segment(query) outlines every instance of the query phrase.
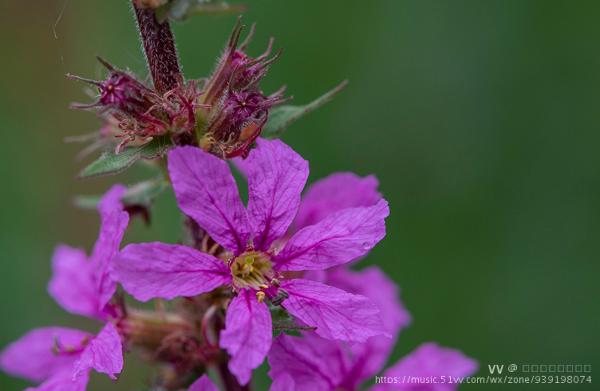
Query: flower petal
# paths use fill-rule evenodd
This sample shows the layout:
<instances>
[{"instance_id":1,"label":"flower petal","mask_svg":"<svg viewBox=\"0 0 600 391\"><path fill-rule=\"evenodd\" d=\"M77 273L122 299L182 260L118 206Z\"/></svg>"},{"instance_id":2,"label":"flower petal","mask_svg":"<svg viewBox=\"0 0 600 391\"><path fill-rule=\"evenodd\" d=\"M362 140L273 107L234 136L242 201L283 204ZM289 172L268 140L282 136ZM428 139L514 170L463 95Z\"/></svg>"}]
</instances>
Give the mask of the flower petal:
<instances>
[{"instance_id":1,"label":"flower petal","mask_svg":"<svg viewBox=\"0 0 600 391\"><path fill-rule=\"evenodd\" d=\"M259 366L263 361L271 346L272 338L272 322L270 313L265 303L259 303L250 290L242 290L231 302L228 308L226 318L226 328L220 333L220 346L225 349L232 356L229 362L229 369L236 377L242 386L248 383L253 369Z\"/></svg>"},{"instance_id":2,"label":"flower petal","mask_svg":"<svg viewBox=\"0 0 600 391\"><path fill-rule=\"evenodd\" d=\"M301 193L308 176L308 162L288 146L279 140L269 140L258 139L257 146L243 162L244 170L248 176L249 199L248 204L248 213L253 229L254 234L253 243L255 248L259 250L267 250L274 240L284 235L296 214L300 203Z\"/></svg>"},{"instance_id":3,"label":"flower petal","mask_svg":"<svg viewBox=\"0 0 600 391\"><path fill-rule=\"evenodd\" d=\"M219 391L218 389L212 381L207 375L203 375L192 384L188 389L188 391Z\"/></svg>"},{"instance_id":4,"label":"flower petal","mask_svg":"<svg viewBox=\"0 0 600 391\"><path fill-rule=\"evenodd\" d=\"M362 295L368 298L379 308L385 331L393 337L392 339L382 336L371 337L365 343L352 345L349 349L353 358L352 363L347 369L347 373L344 383L347 389L355 389L365 381L381 371L393 349L400 330L410 324L411 316L405 308L399 298L399 289L396 284L387 277L381 269L373 266L362 270L358 272L339 267L326 272L325 284L333 286L354 294Z\"/></svg>"},{"instance_id":5,"label":"flower petal","mask_svg":"<svg viewBox=\"0 0 600 391\"><path fill-rule=\"evenodd\" d=\"M302 279L295 279L281 282L281 286L288 292L289 296L281 305L289 312L310 327L316 327L315 332L324 338L330 339L363 342L370 337L385 334L378 307L364 296L351 294L339 289L316 282Z\"/></svg>"},{"instance_id":6,"label":"flower petal","mask_svg":"<svg viewBox=\"0 0 600 391\"><path fill-rule=\"evenodd\" d=\"M460 351L453 349L441 347L435 343L426 343L421 345L414 351L410 353L384 372L384 376L389 377L397 377L408 376L425 378L428 377L464 377L473 375L478 370L478 363L474 360L466 356ZM447 384L432 384L430 389L433 391L448 391L457 390L459 383ZM388 384L380 384L372 390L385 391L398 389L398 385Z\"/></svg>"},{"instance_id":7,"label":"flower petal","mask_svg":"<svg viewBox=\"0 0 600 391\"><path fill-rule=\"evenodd\" d=\"M112 380L116 379L116 375L122 371L123 365L123 357L121 337L115 327L112 323L107 323L97 336L89 342L82 353L80 359L75 363L73 379L77 379L80 376L88 372L90 368L94 368L97 372L107 374Z\"/></svg>"},{"instance_id":8,"label":"flower petal","mask_svg":"<svg viewBox=\"0 0 600 391\"><path fill-rule=\"evenodd\" d=\"M367 253L385 236L385 219L389 214L388 203L384 200L380 200L376 205L369 207L350 208L332 214L314 225L305 227L296 233L287 243L282 251L274 257L275 268L281 271L321 270L349 262Z\"/></svg>"},{"instance_id":9,"label":"flower petal","mask_svg":"<svg viewBox=\"0 0 600 391\"><path fill-rule=\"evenodd\" d=\"M361 384L379 373L393 349L395 338L391 339L384 336L376 336L369 338L363 343L349 343L324 339L312 333L304 333L303 338L279 337L274 343L269 356L272 378L276 379L285 374L291 375L295 382L295 389L314 390L347 389L359 389ZM316 271L305 273L304 278L317 274L318 281L355 294L361 294L372 300L380 309L385 331L396 337L400 328L406 326L410 321L410 316L399 300L397 287L379 268L371 267L355 272L339 267L326 271Z\"/></svg>"},{"instance_id":10,"label":"flower petal","mask_svg":"<svg viewBox=\"0 0 600 391\"><path fill-rule=\"evenodd\" d=\"M85 391L89 380L89 371L74 379L73 378L72 370L65 371L53 376L36 387L27 388L25 391Z\"/></svg>"},{"instance_id":11,"label":"flower petal","mask_svg":"<svg viewBox=\"0 0 600 391\"><path fill-rule=\"evenodd\" d=\"M386 333L396 336L402 328L407 327L411 322L411 316L399 298L400 294L400 289L381 269L375 266L371 266L359 271L355 271L344 268L335 268L327 272L325 280L320 282L343 290L347 292L364 296L368 298L379 308Z\"/></svg>"},{"instance_id":12,"label":"flower petal","mask_svg":"<svg viewBox=\"0 0 600 391\"><path fill-rule=\"evenodd\" d=\"M104 195L97 207L101 217L101 226L99 236L92 251L91 260L96 270L96 287L99 296L98 311L102 311L107 303L112 297L116 289L116 285L110 276L113 258L119 250L120 245L129 221L129 214L123 210L123 205L121 199L126 189L123 185L115 185Z\"/></svg>"},{"instance_id":13,"label":"flower petal","mask_svg":"<svg viewBox=\"0 0 600 391\"><path fill-rule=\"evenodd\" d=\"M169 152L168 166L169 172L179 207L186 214L194 219L213 239L224 247L237 253L244 251L251 232L246 211L241 201L235 181L226 162L198 148L190 147L178 147Z\"/></svg>"},{"instance_id":14,"label":"flower petal","mask_svg":"<svg viewBox=\"0 0 600 391\"><path fill-rule=\"evenodd\" d=\"M41 382L59 373L66 371L70 372L79 355L75 354L58 354L54 352L55 347L77 350L91 335L80 330L57 327L47 327L32 330L19 339L8 346L0 355L0 367L7 373L37 382Z\"/></svg>"},{"instance_id":15,"label":"flower petal","mask_svg":"<svg viewBox=\"0 0 600 391\"><path fill-rule=\"evenodd\" d=\"M340 342L323 339L311 333L306 333L301 337L294 337L281 334L274 341L269 356L269 364L271 368L269 375L273 380L271 391L286 391L290 390L303 391L328 391L338 389L346 373L347 357ZM287 376L293 380L294 387L284 387Z\"/></svg>"},{"instance_id":16,"label":"flower petal","mask_svg":"<svg viewBox=\"0 0 600 391\"><path fill-rule=\"evenodd\" d=\"M373 206L382 198L381 194L377 191L378 181L374 176L360 177L353 173L347 172L342 172L333 174L312 184L308 189L302 199L293 227L297 230L309 225L313 225L321 220L331 214L347 208Z\"/></svg>"},{"instance_id":17,"label":"flower petal","mask_svg":"<svg viewBox=\"0 0 600 391\"><path fill-rule=\"evenodd\" d=\"M69 312L80 315L99 318L101 315L99 311L99 296L98 292L95 288L95 270L92 264L88 259L84 251L64 245L60 245L55 250L52 259L52 267L53 271L51 279L48 286L49 293L59 305Z\"/></svg>"},{"instance_id":18,"label":"flower petal","mask_svg":"<svg viewBox=\"0 0 600 391\"><path fill-rule=\"evenodd\" d=\"M301 391L301 389L297 388L293 378L289 375L284 373L274 378L271 386L268 391L291 391L289 390ZM307 391L311 391L314 389L307 389Z\"/></svg>"},{"instance_id":19,"label":"flower petal","mask_svg":"<svg viewBox=\"0 0 600 391\"><path fill-rule=\"evenodd\" d=\"M186 246L166 244L158 242L153 243L131 244L125 247L115 259L113 272L114 278L122 284L124 289L139 301L146 301L153 298L162 298L169 299L182 296L193 296L210 291L231 281L230 271L224 262L212 256Z\"/></svg>"}]
</instances>

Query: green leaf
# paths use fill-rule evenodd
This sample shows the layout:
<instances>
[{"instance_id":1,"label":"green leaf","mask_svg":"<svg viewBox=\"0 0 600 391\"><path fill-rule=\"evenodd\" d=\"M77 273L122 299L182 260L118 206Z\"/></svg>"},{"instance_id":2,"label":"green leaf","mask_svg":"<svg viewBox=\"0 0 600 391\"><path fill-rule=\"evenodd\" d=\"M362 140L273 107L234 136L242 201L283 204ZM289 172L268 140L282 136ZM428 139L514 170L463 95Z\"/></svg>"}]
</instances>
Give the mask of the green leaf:
<instances>
[{"instance_id":1,"label":"green leaf","mask_svg":"<svg viewBox=\"0 0 600 391\"><path fill-rule=\"evenodd\" d=\"M141 159L153 159L162 156L172 145L169 136L161 136L155 138L145 145L138 147L129 147L117 154L113 152L105 152L95 161L82 170L79 175L80 178L86 178L105 175L116 174L125 170Z\"/></svg>"},{"instance_id":2,"label":"green leaf","mask_svg":"<svg viewBox=\"0 0 600 391\"><path fill-rule=\"evenodd\" d=\"M268 122L267 122L262 131L262 137L267 138L276 138L280 137L284 130L303 116L313 111L328 102L348 84L347 79L333 89L308 104L299 106L292 105L288 105L276 107L270 110Z\"/></svg>"},{"instance_id":3,"label":"green leaf","mask_svg":"<svg viewBox=\"0 0 600 391\"><path fill-rule=\"evenodd\" d=\"M168 188L168 184L162 177L157 179L149 180L138 183L128 188L123 196L122 201L125 205L141 205L149 207L152 203L164 190ZM76 206L85 209L95 209L100 201L102 196L100 195L83 195L81 196L77 196L74 201Z\"/></svg>"}]
</instances>

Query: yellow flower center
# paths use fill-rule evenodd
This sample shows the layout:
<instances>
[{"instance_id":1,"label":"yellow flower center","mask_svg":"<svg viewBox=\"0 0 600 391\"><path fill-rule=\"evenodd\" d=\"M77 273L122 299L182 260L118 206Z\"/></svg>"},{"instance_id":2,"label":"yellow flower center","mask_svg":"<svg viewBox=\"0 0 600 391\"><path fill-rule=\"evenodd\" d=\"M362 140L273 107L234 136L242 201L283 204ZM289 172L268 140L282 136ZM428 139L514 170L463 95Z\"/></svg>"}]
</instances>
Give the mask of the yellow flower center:
<instances>
[{"instance_id":1,"label":"yellow flower center","mask_svg":"<svg viewBox=\"0 0 600 391\"><path fill-rule=\"evenodd\" d=\"M269 256L261 252L253 251L248 251L235 258L230 266L234 284L237 288L251 288L255 290L267 289L270 285L272 280L275 276Z\"/></svg>"}]
</instances>

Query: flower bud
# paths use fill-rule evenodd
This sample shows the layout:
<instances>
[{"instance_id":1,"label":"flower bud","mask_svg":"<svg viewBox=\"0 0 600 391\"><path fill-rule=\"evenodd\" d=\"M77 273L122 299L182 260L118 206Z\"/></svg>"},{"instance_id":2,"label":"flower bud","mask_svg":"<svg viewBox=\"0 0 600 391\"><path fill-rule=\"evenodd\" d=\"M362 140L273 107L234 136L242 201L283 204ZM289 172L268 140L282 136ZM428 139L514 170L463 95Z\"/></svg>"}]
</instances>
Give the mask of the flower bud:
<instances>
[{"instance_id":1,"label":"flower bud","mask_svg":"<svg viewBox=\"0 0 600 391\"><path fill-rule=\"evenodd\" d=\"M269 57L272 49L273 42L272 38L265 52L258 57L253 58L246 54L245 50L253 35L254 25L245 41L238 47L242 26L238 21L215 71L207 83L201 96L202 103L208 106L206 113L207 120L200 143L201 148L224 158L229 158L237 156L246 156L252 143L260 134L268 118L268 113L271 107L284 101L283 88L268 97L259 89L258 84L265 75L269 67L278 57L279 53Z\"/></svg>"},{"instance_id":2,"label":"flower bud","mask_svg":"<svg viewBox=\"0 0 600 391\"><path fill-rule=\"evenodd\" d=\"M147 87L132 74L117 69L102 59L99 59L111 73L105 81L97 81L69 75L71 78L89 83L99 88L97 101L91 104L73 104L74 108L90 109L97 108L106 123L114 124L113 129L116 129L115 137L122 139L117 148L118 151L123 145L144 143L159 135L170 134L179 139L190 139L194 132L196 124L195 109L201 105L196 104L199 93L195 81L179 85L174 89L162 95ZM183 133L191 137L182 137Z\"/></svg>"}]
</instances>

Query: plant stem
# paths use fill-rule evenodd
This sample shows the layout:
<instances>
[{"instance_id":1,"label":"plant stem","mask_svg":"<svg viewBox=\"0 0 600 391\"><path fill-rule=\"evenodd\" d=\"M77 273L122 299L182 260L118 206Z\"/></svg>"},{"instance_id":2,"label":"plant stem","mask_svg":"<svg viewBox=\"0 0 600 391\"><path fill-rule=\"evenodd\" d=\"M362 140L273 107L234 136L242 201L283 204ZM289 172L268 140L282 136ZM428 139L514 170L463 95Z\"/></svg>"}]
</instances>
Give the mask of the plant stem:
<instances>
[{"instance_id":1,"label":"plant stem","mask_svg":"<svg viewBox=\"0 0 600 391\"><path fill-rule=\"evenodd\" d=\"M149 70L156 90L160 93L164 93L175 88L183 82L183 77L181 73L173 35L167 20L161 23L157 20L153 9L145 9L136 7L135 0L132 0L132 5L135 11L137 23L144 49ZM227 360L220 362L217 367L220 376L226 391L251 391L250 383L245 386L241 386L234 375L229 371ZM191 233L193 239L200 239L200 232L196 232L192 228Z\"/></svg>"},{"instance_id":2,"label":"plant stem","mask_svg":"<svg viewBox=\"0 0 600 391\"><path fill-rule=\"evenodd\" d=\"M136 15L137 23L141 38L143 44L148 66L155 88L160 93L164 93L178 86L183 79L180 69L177 53L172 32L168 20L161 23L157 21L154 9L145 9L136 7L134 0L131 1Z\"/></svg>"}]
</instances>

